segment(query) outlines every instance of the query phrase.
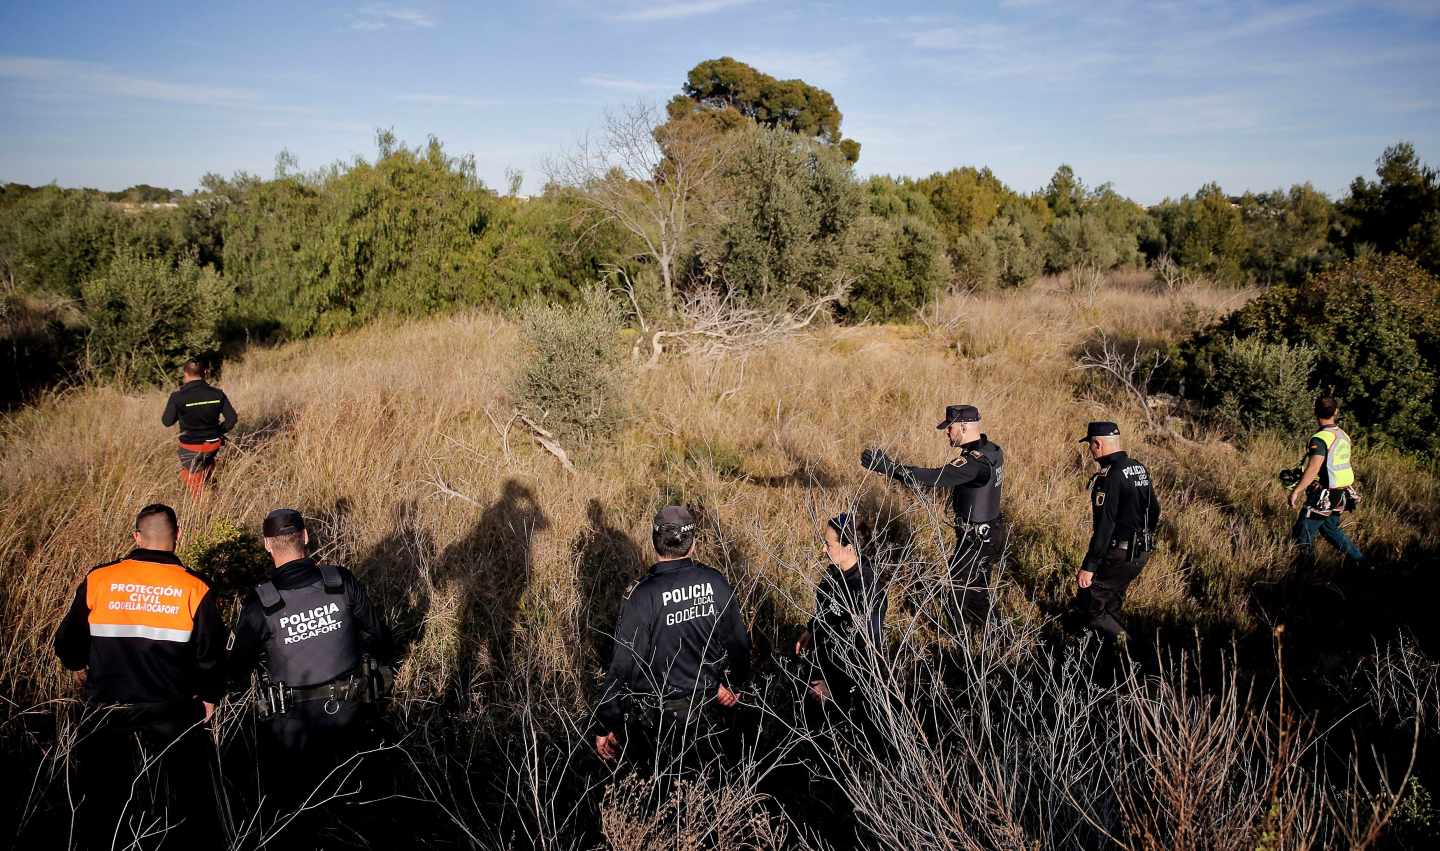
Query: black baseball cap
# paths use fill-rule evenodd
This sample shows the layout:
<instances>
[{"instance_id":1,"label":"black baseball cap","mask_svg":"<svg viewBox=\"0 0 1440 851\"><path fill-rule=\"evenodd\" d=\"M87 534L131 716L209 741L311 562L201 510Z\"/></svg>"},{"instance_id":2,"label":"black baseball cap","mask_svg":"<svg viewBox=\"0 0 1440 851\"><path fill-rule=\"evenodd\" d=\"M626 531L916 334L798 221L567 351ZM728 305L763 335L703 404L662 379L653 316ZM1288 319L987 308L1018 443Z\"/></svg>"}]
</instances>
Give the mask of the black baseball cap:
<instances>
[{"instance_id":1,"label":"black baseball cap","mask_svg":"<svg viewBox=\"0 0 1440 851\"><path fill-rule=\"evenodd\" d=\"M665 529L675 530L683 534L692 534L695 529L695 521L690 511L682 506L666 506L656 513L653 523L653 532L658 533Z\"/></svg>"},{"instance_id":2,"label":"black baseball cap","mask_svg":"<svg viewBox=\"0 0 1440 851\"><path fill-rule=\"evenodd\" d=\"M305 527L303 517L297 510L286 508L272 510L265 518L262 525L263 536L269 538L292 534L303 531Z\"/></svg>"},{"instance_id":3,"label":"black baseball cap","mask_svg":"<svg viewBox=\"0 0 1440 851\"><path fill-rule=\"evenodd\" d=\"M1097 421L1088 423L1086 436L1077 441L1083 443L1099 437L1115 437L1120 435L1120 431L1117 424L1113 422L1101 421Z\"/></svg>"},{"instance_id":4,"label":"black baseball cap","mask_svg":"<svg viewBox=\"0 0 1440 851\"><path fill-rule=\"evenodd\" d=\"M950 405L945 408L945 419L936 426L937 430L943 430L953 423L958 422L981 422L980 413L976 407L971 405Z\"/></svg>"}]
</instances>

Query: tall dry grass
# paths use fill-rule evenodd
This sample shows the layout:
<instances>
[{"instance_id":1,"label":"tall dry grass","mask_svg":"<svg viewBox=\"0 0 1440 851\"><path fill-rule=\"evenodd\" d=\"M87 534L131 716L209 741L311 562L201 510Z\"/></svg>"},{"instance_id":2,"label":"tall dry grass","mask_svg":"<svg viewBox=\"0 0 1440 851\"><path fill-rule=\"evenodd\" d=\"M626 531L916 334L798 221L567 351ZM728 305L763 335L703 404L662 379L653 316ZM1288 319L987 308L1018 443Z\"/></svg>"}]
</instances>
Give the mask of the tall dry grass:
<instances>
[{"instance_id":1,"label":"tall dry grass","mask_svg":"<svg viewBox=\"0 0 1440 851\"><path fill-rule=\"evenodd\" d=\"M826 847L831 816L796 815L795 765L844 790L856 827L873 847L935 847L1215 847L1304 847L1322 838L1364 848L1400 800L1371 759L1343 760L1348 782L1320 763L1335 747L1276 708L1273 680L1238 681L1232 661L1206 689L1190 690L1204 665L1177 662L1109 686L1091 682L1093 657L1047 651L1089 531L1084 488L1092 470L1075 440L1087 419L1117 419L1134 454L1150 465L1166 508L1164 543L1132 590L1125 615L1147 642L1188 626L1269 646L1272 625L1307 611L1314 598L1277 594L1278 606L1256 606L1256 591L1291 574L1290 522L1274 473L1296 460L1304 436L1260 438L1241 448L1192 423L1143 416L1132 395L1075 368L1083 345L1099 338L1161 348L1243 302L1249 293L1193 286L1161 294L1142 276L1119 277L1084 293L1051 279L1020 292L950 297L908 325L822 329L740 358L672 358L630 376L627 425L564 469L511 418L517 330L504 318L467 314L250 352L220 380L242 416L211 491L194 501L177 480L173 437L158 425L165 392L69 391L0 421L0 689L7 706L0 737L26 735L39 766L18 818L31 825L64 808L65 737L75 682L55 664L48 642L70 594L87 568L124 552L135 509L157 499L177 506L187 538L230 522L255 531L270 508L294 505L308 516L322 557L356 569L408 645L398 680L406 800L424 801L446 841L477 847L713 847L719 834L733 847ZM655 507L678 500L701 511L701 557L729 575L739 589L761 658L784 650L811 612L824 518L856 508L882 526L894 585L886 664L861 676L890 744L878 752L830 750L794 719L793 675L763 663L753 698L770 750L755 750L717 791L690 785L659 801L646 783L612 783L590 754L585 719L622 591L648 564L648 524ZM874 444L911 463L941 463L950 453L933 425L946 403L978 404L988 433L1006 448L1011 552L998 597L1004 628L981 639L951 634L935 620L951 536L943 499L917 498L858 468L860 450ZM1392 563L1436 550L1440 480L1432 466L1362 446L1356 458L1367 500L1349 530L1370 554ZM1378 651L1361 671L1376 717L1420 723L1433 736L1433 664L1413 645ZM256 847L274 828L237 809L232 847ZM232 715L221 744L243 754Z\"/></svg>"},{"instance_id":2,"label":"tall dry grass","mask_svg":"<svg viewBox=\"0 0 1440 851\"><path fill-rule=\"evenodd\" d=\"M1061 281L1044 281L1022 292L949 298L914 325L825 329L742 358L671 360L630 380L630 423L606 445L582 453L569 474L510 420L515 330L506 320L479 314L368 329L348 336L252 351L222 377L242 419L210 493L197 502L186 497L176 476L172 437L157 422L165 393L83 388L6 417L0 426L0 563L5 571L0 613L0 684L10 694L40 701L72 693L47 646L67 597L88 567L124 551L135 508L156 499L178 506L185 535L199 535L220 520L255 529L269 508L295 505L313 520L323 557L356 568L413 645L400 680L413 696L489 695L521 674L583 702L621 589L648 561L648 517L660 503L683 500L703 509L702 554L752 589L748 609L769 632L807 617L808 591L784 565L817 565L818 520L857 499L911 514L928 547L944 547L948 537L939 503L918 504L857 465L861 448L878 444L911 463L940 463L949 452L932 426L944 404L964 401L981 407L987 432L1008 452L1006 510L1015 528L1006 610L1030 621L1052 614L1069 598L1074 567L1089 530L1083 491L1091 469L1073 438L1090 418L1117 419L1133 452L1154 470L1167 514L1165 543L1133 590L1128 607L1138 620L1255 626L1248 587L1288 571L1290 514L1273 474L1296 457L1300 440L1261 439L1241 450L1205 431L1147 433L1133 401L1086 380L1074 367L1077 348L1095 336L1165 343L1244 301L1246 292L1200 288L1162 295L1137 279L1113 281L1092 298L1072 296ZM1368 498L1351 531L1370 553L1396 555L1435 543L1440 477L1411 459L1361 450L1357 460Z\"/></svg>"}]
</instances>

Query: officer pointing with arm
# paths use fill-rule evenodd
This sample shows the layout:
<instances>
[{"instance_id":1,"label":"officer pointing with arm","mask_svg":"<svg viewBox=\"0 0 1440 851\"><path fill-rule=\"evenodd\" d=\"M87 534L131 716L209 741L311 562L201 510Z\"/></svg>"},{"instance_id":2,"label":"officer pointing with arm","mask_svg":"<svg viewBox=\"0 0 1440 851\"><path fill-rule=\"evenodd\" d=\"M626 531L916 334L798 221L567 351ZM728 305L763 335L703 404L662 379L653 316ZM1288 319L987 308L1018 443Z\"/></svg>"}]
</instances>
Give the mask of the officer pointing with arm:
<instances>
[{"instance_id":1,"label":"officer pointing with arm","mask_svg":"<svg viewBox=\"0 0 1440 851\"><path fill-rule=\"evenodd\" d=\"M677 738L682 734L709 739L724 722L713 705L729 709L738 704L738 689L749 678L751 645L733 589L719 572L693 559L696 542L696 523L690 512L682 506L668 506L655 515L651 535L658 559L644 578L632 586L622 606L614 636L614 649L596 710L595 747L602 758L612 760L631 747L633 735L648 741L662 761L682 757L686 742Z\"/></svg>"},{"instance_id":2,"label":"officer pointing with arm","mask_svg":"<svg viewBox=\"0 0 1440 851\"><path fill-rule=\"evenodd\" d=\"M1126 636L1126 631L1118 618L1129 586L1143 569L1153 548L1161 511L1147 467L1127 455L1121 447L1119 428L1114 422L1091 422L1083 441L1100 467L1091 480L1092 535L1083 563L1077 573L1077 593L1075 608L1089 628L1094 629L1107 641Z\"/></svg>"},{"instance_id":3,"label":"officer pointing with arm","mask_svg":"<svg viewBox=\"0 0 1440 851\"><path fill-rule=\"evenodd\" d=\"M982 624L990 611L989 587L992 568L1003 558L1007 541L1007 526L1001 507L1004 461L1004 451L983 433L980 412L972 405L952 405L945 408L945 419L935 427L945 432L951 446L960 453L946 465L938 468L921 468L899 464L877 449L867 449L862 453L861 464L865 468L891 477L908 485L950 490L956 528L956 547L949 564L953 592L948 605L952 621L958 626L964 622Z\"/></svg>"}]
</instances>

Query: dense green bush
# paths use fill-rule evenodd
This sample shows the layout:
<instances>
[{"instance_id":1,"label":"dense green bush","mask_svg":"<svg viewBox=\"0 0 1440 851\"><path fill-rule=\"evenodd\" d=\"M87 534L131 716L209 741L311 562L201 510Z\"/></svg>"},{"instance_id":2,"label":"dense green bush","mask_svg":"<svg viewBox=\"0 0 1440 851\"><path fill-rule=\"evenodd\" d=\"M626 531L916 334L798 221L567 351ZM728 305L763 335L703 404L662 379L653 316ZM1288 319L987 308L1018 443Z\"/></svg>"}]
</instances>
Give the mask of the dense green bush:
<instances>
[{"instance_id":1,"label":"dense green bush","mask_svg":"<svg viewBox=\"0 0 1440 851\"><path fill-rule=\"evenodd\" d=\"M1229 337L1222 340L1214 354L1212 388L1220 398L1214 413L1215 419L1237 433L1246 434L1273 430L1292 432L1303 428L1311 415L1312 399L1311 375L1317 359L1314 350L1305 346L1292 347L1283 342L1270 343L1256 337L1240 338Z\"/></svg>"},{"instance_id":2,"label":"dense green bush","mask_svg":"<svg viewBox=\"0 0 1440 851\"><path fill-rule=\"evenodd\" d=\"M950 268L939 233L922 219L907 216L893 219L866 216L859 219L850 229L850 255L855 277L842 313L847 318L863 321L886 321L907 319L928 302L950 282Z\"/></svg>"},{"instance_id":3,"label":"dense green bush","mask_svg":"<svg viewBox=\"0 0 1440 851\"><path fill-rule=\"evenodd\" d=\"M77 297L83 282L105 266L114 254L116 230L122 216L107 203L83 192L62 190L50 185L33 191L15 195L0 213L0 263L18 286L31 291Z\"/></svg>"},{"instance_id":4,"label":"dense green bush","mask_svg":"<svg viewBox=\"0 0 1440 851\"><path fill-rule=\"evenodd\" d=\"M1340 243L1353 257L1366 249L1384 253L1393 252L1408 256L1433 274L1440 274L1440 172L1422 163L1412 144L1402 142L1387 148L1377 161L1377 182L1358 177L1351 184L1349 196L1340 203Z\"/></svg>"},{"instance_id":5,"label":"dense green bush","mask_svg":"<svg viewBox=\"0 0 1440 851\"><path fill-rule=\"evenodd\" d=\"M1217 184L1211 183L1201 188L1193 198L1186 196L1177 201L1166 201L1152 209L1158 228L1158 235L1154 241L1155 251L1167 254L1182 267L1222 282L1239 283L1245 279L1243 269L1247 248L1243 216L1238 206L1233 204Z\"/></svg>"},{"instance_id":6,"label":"dense green bush","mask_svg":"<svg viewBox=\"0 0 1440 851\"><path fill-rule=\"evenodd\" d=\"M1118 238L1108 230L1099 217L1078 213L1057 219L1050 231L1050 243L1047 258L1047 267L1050 272L1059 273L1083 267L1102 270L1109 270L1119 264L1124 246Z\"/></svg>"},{"instance_id":7,"label":"dense green bush","mask_svg":"<svg viewBox=\"0 0 1440 851\"><path fill-rule=\"evenodd\" d=\"M534 301L521 310L522 363L513 388L518 408L569 445L586 445L613 434L624 415L623 390L626 365L618 338L623 324L617 306L602 289L586 290L576 302L565 306Z\"/></svg>"},{"instance_id":8,"label":"dense green bush","mask_svg":"<svg viewBox=\"0 0 1440 851\"><path fill-rule=\"evenodd\" d=\"M847 273L847 231L864 210L864 195L853 178L849 165L836 149L808 141L786 131L748 126L738 131L737 149L723 175L729 211L699 248L704 277L761 304L791 305L830 291Z\"/></svg>"},{"instance_id":9,"label":"dense green bush","mask_svg":"<svg viewBox=\"0 0 1440 851\"><path fill-rule=\"evenodd\" d=\"M246 530L229 520L218 519L207 529L188 532L182 536L178 555L188 567L206 579L217 596L220 605L227 608L240 601L248 591L268 578L273 564L260 539L253 530Z\"/></svg>"},{"instance_id":10,"label":"dense green bush","mask_svg":"<svg viewBox=\"0 0 1440 851\"><path fill-rule=\"evenodd\" d=\"M126 251L117 256L104 271L86 282L82 288L83 311L89 330L85 350L85 364L94 375L128 384L158 382L174 376L185 360L198 353L215 352L220 345L219 327L232 297L221 277L210 268L201 268L188 258L175 265L164 259L149 259Z\"/></svg>"},{"instance_id":11,"label":"dense green bush","mask_svg":"<svg viewBox=\"0 0 1440 851\"><path fill-rule=\"evenodd\" d=\"M1233 369L1225 379L1220 370L1237 339L1307 348L1314 352L1313 383L1316 389L1338 396L1353 421L1370 436L1416 449L1429 445L1437 436L1436 376L1440 371L1440 282L1407 258L1388 256L1346 262L1296 286L1275 286L1207 331L1194 335L1181 349L1181 365L1186 394L1211 406L1221 405L1227 392L1243 396Z\"/></svg>"}]
</instances>

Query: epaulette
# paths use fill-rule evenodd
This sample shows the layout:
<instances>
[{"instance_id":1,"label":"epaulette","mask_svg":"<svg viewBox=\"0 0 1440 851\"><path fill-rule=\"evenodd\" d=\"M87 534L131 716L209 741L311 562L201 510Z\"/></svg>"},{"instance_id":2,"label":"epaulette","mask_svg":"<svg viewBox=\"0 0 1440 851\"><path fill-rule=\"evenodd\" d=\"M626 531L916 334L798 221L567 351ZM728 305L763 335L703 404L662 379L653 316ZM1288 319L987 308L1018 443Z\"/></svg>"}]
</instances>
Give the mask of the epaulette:
<instances>
[{"instance_id":1,"label":"epaulette","mask_svg":"<svg viewBox=\"0 0 1440 851\"><path fill-rule=\"evenodd\" d=\"M255 589L258 598L263 608L268 611L283 604L283 599L273 581L268 581L257 585Z\"/></svg>"},{"instance_id":2,"label":"epaulette","mask_svg":"<svg viewBox=\"0 0 1440 851\"><path fill-rule=\"evenodd\" d=\"M624 591L622 598L623 601L628 601L636 588L640 585L644 578L640 579L637 579L631 582Z\"/></svg>"},{"instance_id":3,"label":"epaulette","mask_svg":"<svg viewBox=\"0 0 1440 851\"><path fill-rule=\"evenodd\" d=\"M970 455L977 460L983 461L988 460L984 454L978 450L974 449L969 450Z\"/></svg>"},{"instance_id":4,"label":"epaulette","mask_svg":"<svg viewBox=\"0 0 1440 851\"><path fill-rule=\"evenodd\" d=\"M327 564L322 564L318 566L321 575L323 587L327 593L335 593L343 590L344 582L337 566Z\"/></svg>"},{"instance_id":5,"label":"epaulette","mask_svg":"<svg viewBox=\"0 0 1440 851\"><path fill-rule=\"evenodd\" d=\"M962 454L951 461L950 464L952 466L960 467L964 466L967 462L966 457Z\"/></svg>"}]
</instances>

